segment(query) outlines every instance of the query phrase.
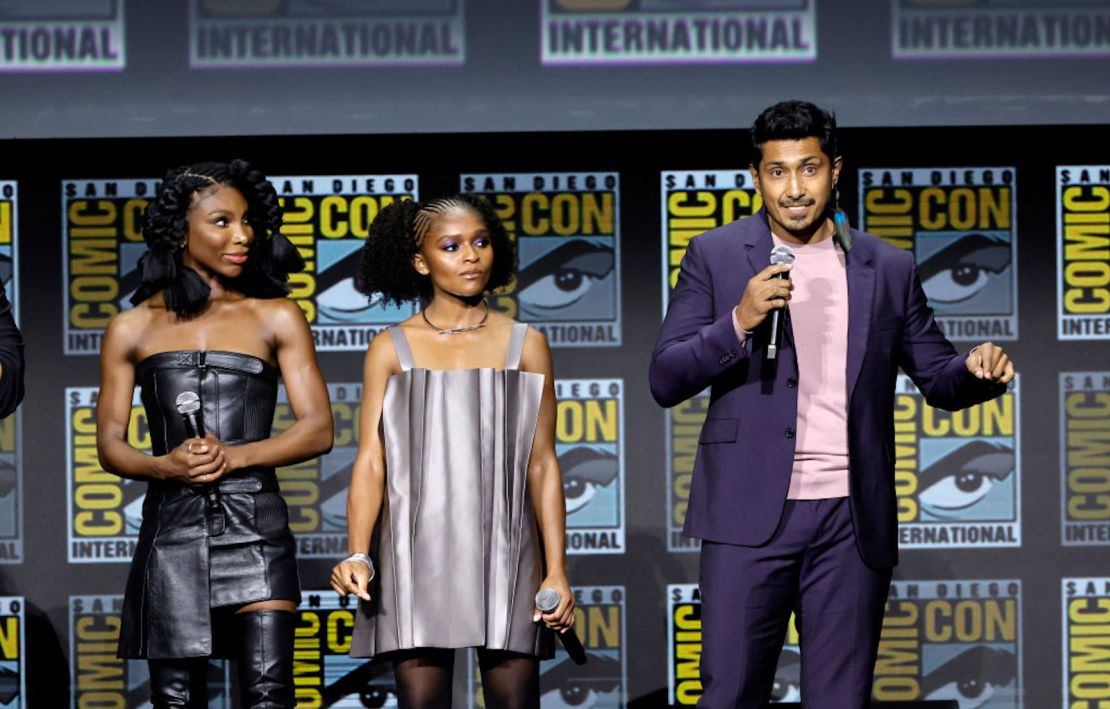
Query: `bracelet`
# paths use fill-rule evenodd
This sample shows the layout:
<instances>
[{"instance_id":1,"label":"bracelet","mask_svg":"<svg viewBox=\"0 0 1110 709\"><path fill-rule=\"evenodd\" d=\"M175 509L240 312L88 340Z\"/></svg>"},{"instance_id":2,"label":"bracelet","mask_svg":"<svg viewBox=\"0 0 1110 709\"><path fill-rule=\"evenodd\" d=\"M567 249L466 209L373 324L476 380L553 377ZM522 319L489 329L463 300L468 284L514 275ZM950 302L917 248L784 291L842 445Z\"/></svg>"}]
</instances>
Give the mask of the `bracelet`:
<instances>
[{"instance_id":1,"label":"bracelet","mask_svg":"<svg viewBox=\"0 0 1110 709\"><path fill-rule=\"evenodd\" d=\"M375 568L371 559L366 553L358 552L349 555L343 562L349 562L358 561L363 563L368 567L371 581L375 576Z\"/></svg>"}]
</instances>

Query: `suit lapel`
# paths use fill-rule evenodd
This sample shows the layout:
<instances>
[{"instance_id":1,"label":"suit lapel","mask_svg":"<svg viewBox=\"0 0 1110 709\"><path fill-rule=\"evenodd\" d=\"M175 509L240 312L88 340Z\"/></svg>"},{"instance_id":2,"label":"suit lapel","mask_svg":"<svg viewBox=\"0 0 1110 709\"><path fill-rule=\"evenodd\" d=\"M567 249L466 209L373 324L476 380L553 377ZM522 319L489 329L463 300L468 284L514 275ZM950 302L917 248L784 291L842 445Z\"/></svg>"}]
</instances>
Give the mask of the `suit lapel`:
<instances>
[{"instance_id":1,"label":"suit lapel","mask_svg":"<svg viewBox=\"0 0 1110 709\"><path fill-rule=\"evenodd\" d=\"M851 253L846 256L846 271L849 307L847 358L847 389L849 402L857 383L866 351L872 315L875 279L873 264L873 253L864 240L855 240Z\"/></svg>"},{"instance_id":2,"label":"suit lapel","mask_svg":"<svg viewBox=\"0 0 1110 709\"><path fill-rule=\"evenodd\" d=\"M770 264L770 256L773 246L772 235L767 220L766 214L762 210L749 218L760 220L761 228L753 231L744 242L745 249L753 278ZM744 279L739 285L739 291L736 296L737 303L742 296L748 280ZM760 335L758 340L753 343L753 351L756 346L762 346L764 335Z\"/></svg>"},{"instance_id":3,"label":"suit lapel","mask_svg":"<svg viewBox=\"0 0 1110 709\"><path fill-rule=\"evenodd\" d=\"M771 233L766 221L765 214L759 213L750 218L760 219L763 228L754 231L752 235L744 242L749 263L752 269L753 276L767 267L770 263L770 256L773 243Z\"/></svg>"}]
</instances>

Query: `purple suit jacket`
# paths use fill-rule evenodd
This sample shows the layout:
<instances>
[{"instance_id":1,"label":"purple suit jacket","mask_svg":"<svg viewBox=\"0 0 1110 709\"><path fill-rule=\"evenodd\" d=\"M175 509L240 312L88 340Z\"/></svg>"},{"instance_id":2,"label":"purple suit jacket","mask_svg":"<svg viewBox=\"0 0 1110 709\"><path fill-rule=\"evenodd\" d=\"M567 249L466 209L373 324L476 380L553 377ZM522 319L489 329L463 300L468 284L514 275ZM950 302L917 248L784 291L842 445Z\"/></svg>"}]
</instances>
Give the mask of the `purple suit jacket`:
<instances>
[{"instance_id":1,"label":"purple suit jacket","mask_svg":"<svg viewBox=\"0 0 1110 709\"><path fill-rule=\"evenodd\" d=\"M773 240L764 211L693 238L685 255L650 366L650 386L657 403L669 408L711 387L711 401L700 437L684 531L686 535L712 541L753 546L767 542L775 532L783 511L794 459L797 394L798 365L788 318L778 360L766 360L767 326L759 327L749 344L739 346L731 315L750 279L768 265ZM852 248L847 257L849 315L847 364L850 477L850 503L859 550L865 563L876 568L895 566L898 554L893 435L894 390L899 366L912 378L931 406L949 410L965 408L1001 395L1006 386L976 379L936 324L917 276L912 253L890 246L875 236L853 230Z\"/></svg>"}]
</instances>

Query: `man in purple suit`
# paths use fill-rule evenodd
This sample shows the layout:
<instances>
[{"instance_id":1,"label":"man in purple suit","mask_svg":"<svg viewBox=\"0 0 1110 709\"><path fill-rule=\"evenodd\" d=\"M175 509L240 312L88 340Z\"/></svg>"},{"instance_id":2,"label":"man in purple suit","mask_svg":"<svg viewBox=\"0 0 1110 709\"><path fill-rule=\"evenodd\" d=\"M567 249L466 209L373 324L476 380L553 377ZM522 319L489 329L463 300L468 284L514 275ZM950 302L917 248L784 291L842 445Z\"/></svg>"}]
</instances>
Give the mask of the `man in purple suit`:
<instances>
[{"instance_id":1,"label":"man in purple suit","mask_svg":"<svg viewBox=\"0 0 1110 709\"><path fill-rule=\"evenodd\" d=\"M653 395L662 406L673 406L710 387L712 400L700 436L684 532L702 540L700 580L702 607L701 706L757 708L768 700L791 611L796 612L802 655L801 687L806 705L823 709L858 709L868 704L885 600L898 550L893 438L894 387L899 366L912 378L930 405L953 411L1000 396L1014 376L1014 367L1000 347L987 342L959 355L937 326L916 273L912 254L835 222L833 198L841 168L834 116L810 103L789 101L764 110L753 126L754 159L750 170L765 207L757 214L693 238L689 244L652 359L649 378ZM771 313L778 309L785 322L777 357L768 357ZM768 265L773 246L788 245L796 257L793 265Z\"/></svg>"}]
</instances>

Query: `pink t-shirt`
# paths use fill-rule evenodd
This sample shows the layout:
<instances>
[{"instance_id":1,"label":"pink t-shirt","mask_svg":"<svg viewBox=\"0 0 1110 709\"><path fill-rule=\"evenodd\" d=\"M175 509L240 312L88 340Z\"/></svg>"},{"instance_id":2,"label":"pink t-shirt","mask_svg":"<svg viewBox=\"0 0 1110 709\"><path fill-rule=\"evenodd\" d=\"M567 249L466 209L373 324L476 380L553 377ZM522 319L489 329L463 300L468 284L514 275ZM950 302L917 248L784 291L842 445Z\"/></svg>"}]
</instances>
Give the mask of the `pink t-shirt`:
<instances>
[{"instance_id":1,"label":"pink t-shirt","mask_svg":"<svg viewBox=\"0 0 1110 709\"><path fill-rule=\"evenodd\" d=\"M814 244L800 245L790 244L796 257L791 274L794 289L789 306L793 337L798 361L798 407L795 459L787 499L817 499L843 497L849 494L849 460L847 414L847 373L848 295L844 253L832 238ZM776 245L784 242L772 237Z\"/></svg>"}]
</instances>

